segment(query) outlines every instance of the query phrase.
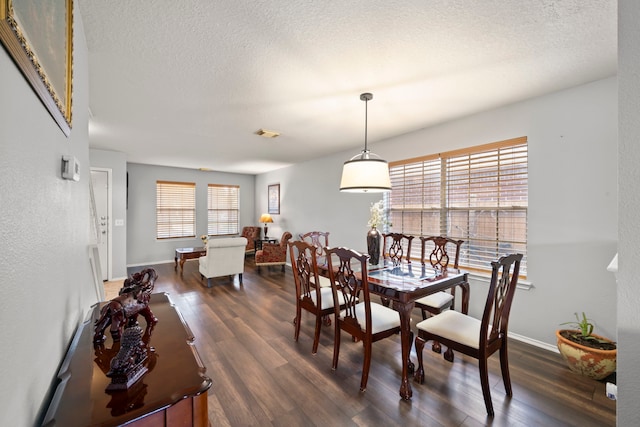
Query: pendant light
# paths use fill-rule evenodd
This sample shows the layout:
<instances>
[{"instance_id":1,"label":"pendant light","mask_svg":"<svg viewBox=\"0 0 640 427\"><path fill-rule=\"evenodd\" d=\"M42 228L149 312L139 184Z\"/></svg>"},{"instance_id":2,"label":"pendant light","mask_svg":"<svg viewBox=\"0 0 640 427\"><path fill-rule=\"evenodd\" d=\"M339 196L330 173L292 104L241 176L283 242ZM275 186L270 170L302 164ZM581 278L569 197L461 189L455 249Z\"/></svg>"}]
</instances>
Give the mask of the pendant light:
<instances>
[{"instance_id":1,"label":"pendant light","mask_svg":"<svg viewBox=\"0 0 640 427\"><path fill-rule=\"evenodd\" d=\"M360 95L360 100L365 101L365 141L364 150L359 154L344 163L340 187L340 191L347 192L385 192L391 190L391 186L389 174L388 163L377 155L370 152L367 146L367 104L374 96L370 93L364 93Z\"/></svg>"}]
</instances>

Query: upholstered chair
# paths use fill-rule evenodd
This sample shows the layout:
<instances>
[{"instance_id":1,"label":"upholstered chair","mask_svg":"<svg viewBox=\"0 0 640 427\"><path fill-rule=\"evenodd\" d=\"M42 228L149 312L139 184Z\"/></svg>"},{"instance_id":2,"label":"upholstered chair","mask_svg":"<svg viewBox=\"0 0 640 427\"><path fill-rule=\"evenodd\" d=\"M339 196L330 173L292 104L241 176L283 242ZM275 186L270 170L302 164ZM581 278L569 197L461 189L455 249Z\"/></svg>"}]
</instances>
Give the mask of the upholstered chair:
<instances>
[{"instance_id":1,"label":"upholstered chair","mask_svg":"<svg viewBox=\"0 0 640 427\"><path fill-rule=\"evenodd\" d=\"M245 251L245 254L253 254L255 251L255 240L260 239L261 235L261 227L257 226L246 226L242 228L241 237L245 237L247 239L247 243Z\"/></svg>"},{"instance_id":2,"label":"upholstered chair","mask_svg":"<svg viewBox=\"0 0 640 427\"><path fill-rule=\"evenodd\" d=\"M245 237L228 237L226 238L218 238L210 239L207 244L207 254L199 259L199 270L202 279L208 278L208 287L212 287L210 278L238 274L240 283L242 283L242 275L244 271L244 252L247 242Z\"/></svg>"},{"instance_id":3,"label":"upholstered chair","mask_svg":"<svg viewBox=\"0 0 640 427\"><path fill-rule=\"evenodd\" d=\"M282 236L279 243L263 243L262 249L256 251L255 256L255 264L257 267L258 271L260 271L261 266L281 266L284 273L285 269L287 255L288 241L292 238L292 234L286 230Z\"/></svg>"}]
</instances>

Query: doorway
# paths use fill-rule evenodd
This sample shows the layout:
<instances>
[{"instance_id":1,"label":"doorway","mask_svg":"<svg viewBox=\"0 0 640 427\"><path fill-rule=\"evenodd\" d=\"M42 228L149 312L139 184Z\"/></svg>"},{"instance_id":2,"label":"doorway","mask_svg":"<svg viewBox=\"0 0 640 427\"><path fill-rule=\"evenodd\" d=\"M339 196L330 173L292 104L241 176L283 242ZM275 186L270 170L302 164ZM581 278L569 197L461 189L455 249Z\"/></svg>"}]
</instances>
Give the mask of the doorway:
<instances>
[{"instance_id":1,"label":"doorway","mask_svg":"<svg viewBox=\"0 0 640 427\"><path fill-rule=\"evenodd\" d=\"M112 275L111 260L111 241L112 237L111 232L111 169L97 168L91 168L91 180L96 217L95 221L97 226L96 235L98 250L103 281L110 280Z\"/></svg>"}]
</instances>

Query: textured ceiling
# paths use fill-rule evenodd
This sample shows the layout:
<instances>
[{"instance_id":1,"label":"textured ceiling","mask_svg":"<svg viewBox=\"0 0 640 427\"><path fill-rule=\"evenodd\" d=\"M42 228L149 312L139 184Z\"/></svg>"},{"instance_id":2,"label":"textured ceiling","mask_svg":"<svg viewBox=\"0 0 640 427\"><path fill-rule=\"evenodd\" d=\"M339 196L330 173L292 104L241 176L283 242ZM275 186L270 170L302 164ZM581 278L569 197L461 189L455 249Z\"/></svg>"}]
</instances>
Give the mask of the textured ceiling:
<instances>
[{"instance_id":1,"label":"textured ceiling","mask_svg":"<svg viewBox=\"0 0 640 427\"><path fill-rule=\"evenodd\" d=\"M610 0L358 0L354 1L270 0L180 0L78 0L89 51L90 104L90 147L125 152L129 162L245 173L261 173L320 156L348 150L349 156L357 154L364 145L364 104L359 98L360 92L373 92L374 98L368 105L368 143L372 143L470 114L617 74L617 2ZM254 134L260 128L278 131L282 136L269 140Z\"/></svg>"}]
</instances>

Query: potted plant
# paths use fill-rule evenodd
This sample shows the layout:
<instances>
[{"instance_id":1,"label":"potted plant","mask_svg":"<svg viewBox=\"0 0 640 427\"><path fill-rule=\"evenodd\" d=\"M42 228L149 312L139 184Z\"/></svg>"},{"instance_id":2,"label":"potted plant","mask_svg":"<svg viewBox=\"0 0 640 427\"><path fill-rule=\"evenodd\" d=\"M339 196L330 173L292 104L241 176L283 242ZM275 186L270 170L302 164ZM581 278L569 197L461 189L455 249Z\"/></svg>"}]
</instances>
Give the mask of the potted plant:
<instances>
[{"instance_id":1,"label":"potted plant","mask_svg":"<svg viewBox=\"0 0 640 427\"><path fill-rule=\"evenodd\" d=\"M572 371L589 377L598 380L604 379L616 370L617 347L616 343L606 338L593 333L594 326L583 311L581 319L577 312L575 314L577 321L563 323L560 325L571 325L573 329L561 329L556 331L558 349Z\"/></svg>"}]
</instances>

